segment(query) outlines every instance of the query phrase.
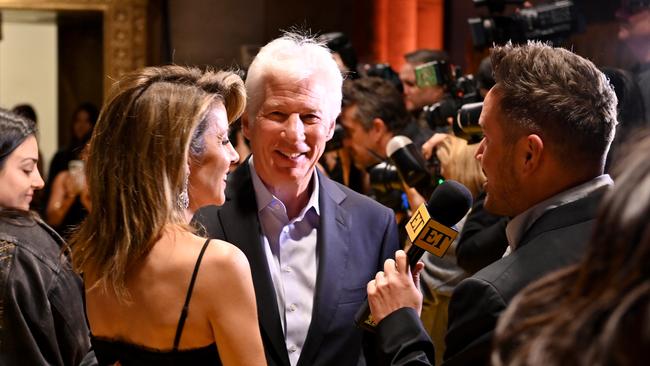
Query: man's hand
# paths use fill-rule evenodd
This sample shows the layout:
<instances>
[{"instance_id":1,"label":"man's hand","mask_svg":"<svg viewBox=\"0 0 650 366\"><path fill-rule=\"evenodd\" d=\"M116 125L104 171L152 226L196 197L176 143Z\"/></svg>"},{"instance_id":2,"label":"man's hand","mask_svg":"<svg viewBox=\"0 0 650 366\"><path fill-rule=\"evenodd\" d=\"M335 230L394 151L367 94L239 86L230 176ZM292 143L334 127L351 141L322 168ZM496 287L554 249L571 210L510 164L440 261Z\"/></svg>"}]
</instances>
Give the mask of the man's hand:
<instances>
[{"instance_id":1,"label":"man's hand","mask_svg":"<svg viewBox=\"0 0 650 366\"><path fill-rule=\"evenodd\" d=\"M422 295L418 289L419 285L419 274L425 264L418 262L412 274L408 266L407 256L404 251L400 250L395 253L395 260L391 259L386 260L384 266L384 271L378 272L374 280L370 281L367 287L369 304L374 322L378 324L384 318L391 313L403 307L412 307L420 314L422 306Z\"/></svg>"},{"instance_id":2,"label":"man's hand","mask_svg":"<svg viewBox=\"0 0 650 366\"><path fill-rule=\"evenodd\" d=\"M435 147L443 140L449 136L449 134L443 133L434 133L422 146L422 153L423 157L427 160L431 159L431 158L435 152Z\"/></svg>"}]
</instances>

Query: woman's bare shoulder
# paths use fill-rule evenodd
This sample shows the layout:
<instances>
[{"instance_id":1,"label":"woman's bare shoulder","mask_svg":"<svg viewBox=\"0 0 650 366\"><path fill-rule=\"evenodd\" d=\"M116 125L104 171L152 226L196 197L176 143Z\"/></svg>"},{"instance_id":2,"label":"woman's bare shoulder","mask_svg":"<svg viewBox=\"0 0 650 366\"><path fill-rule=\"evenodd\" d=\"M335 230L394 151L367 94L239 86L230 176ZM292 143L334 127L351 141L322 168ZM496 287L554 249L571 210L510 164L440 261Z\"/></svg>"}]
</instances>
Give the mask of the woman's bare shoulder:
<instances>
[{"instance_id":1,"label":"woman's bare shoulder","mask_svg":"<svg viewBox=\"0 0 650 366\"><path fill-rule=\"evenodd\" d=\"M203 272L205 266L207 271L213 274L218 274L223 277L232 277L232 275L241 275L243 271L250 275L250 269L248 261L244 253L234 245L226 241L211 238L204 254L201 267ZM200 240L203 242L207 239L201 238Z\"/></svg>"}]
</instances>

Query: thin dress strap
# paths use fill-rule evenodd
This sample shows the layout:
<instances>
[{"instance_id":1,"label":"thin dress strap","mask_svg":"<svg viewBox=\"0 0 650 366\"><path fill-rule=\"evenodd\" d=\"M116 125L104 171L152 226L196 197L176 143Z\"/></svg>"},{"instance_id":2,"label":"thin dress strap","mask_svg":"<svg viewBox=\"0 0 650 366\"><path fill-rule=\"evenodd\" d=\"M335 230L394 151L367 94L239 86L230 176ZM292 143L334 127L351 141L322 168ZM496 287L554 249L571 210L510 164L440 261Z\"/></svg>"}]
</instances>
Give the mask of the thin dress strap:
<instances>
[{"instance_id":1,"label":"thin dress strap","mask_svg":"<svg viewBox=\"0 0 650 366\"><path fill-rule=\"evenodd\" d=\"M195 282L203 255L209 243L210 239L207 239L204 244L197 259L190 283L188 289L185 301L180 317L177 328L173 345L173 352L178 351L178 348L188 312L188 309Z\"/></svg>"}]
</instances>

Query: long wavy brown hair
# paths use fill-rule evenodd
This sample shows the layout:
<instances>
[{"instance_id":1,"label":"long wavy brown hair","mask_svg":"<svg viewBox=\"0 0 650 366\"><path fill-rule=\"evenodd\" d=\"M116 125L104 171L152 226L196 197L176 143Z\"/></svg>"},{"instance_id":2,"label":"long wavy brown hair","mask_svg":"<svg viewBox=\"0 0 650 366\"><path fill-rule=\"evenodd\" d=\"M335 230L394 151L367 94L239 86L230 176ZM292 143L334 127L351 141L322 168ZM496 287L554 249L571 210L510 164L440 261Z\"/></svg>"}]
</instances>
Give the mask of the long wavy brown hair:
<instances>
[{"instance_id":1,"label":"long wavy brown hair","mask_svg":"<svg viewBox=\"0 0 650 366\"><path fill-rule=\"evenodd\" d=\"M109 98L101 112L90 143L86 174L92 202L92 210L71 241L74 268L84 274L87 288L99 286L116 294L118 298L128 300L129 296L126 286L126 280L133 269L148 253L169 225L187 227L183 209L177 202L186 180L190 146L200 145L205 129L205 118L215 100L223 102L230 122L242 115L245 104L245 91L242 80L235 73L223 71L215 72L173 65L161 67L148 67L129 74L115 84Z\"/></svg>"},{"instance_id":2,"label":"long wavy brown hair","mask_svg":"<svg viewBox=\"0 0 650 366\"><path fill-rule=\"evenodd\" d=\"M616 165L619 169L614 187L603 200L586 257L581 263L548 275L524 289L513 301L501 318L496 329L495 344L492 359L494 365L632 365L647 364L647 353L650 348L650 160L647 155L650 150L650 133L633 144L627 153Z\"/></svg>"}]
</instances>

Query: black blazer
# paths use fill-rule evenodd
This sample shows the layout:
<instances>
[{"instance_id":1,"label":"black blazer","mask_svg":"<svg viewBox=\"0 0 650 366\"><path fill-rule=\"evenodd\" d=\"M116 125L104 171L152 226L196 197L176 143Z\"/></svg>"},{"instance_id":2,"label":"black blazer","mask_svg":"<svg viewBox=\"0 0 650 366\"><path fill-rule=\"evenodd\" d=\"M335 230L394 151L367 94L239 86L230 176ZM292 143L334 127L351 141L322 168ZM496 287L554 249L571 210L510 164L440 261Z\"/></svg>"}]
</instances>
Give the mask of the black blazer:
<instances>
[{"instance_id":1,"label":"black blazer","mask_svg":"<svg viewBox=\"0 0 650 366\"><path fill-rule=\"evenodd\" d=\"M524 235L518 248L511 254L493 263L462 282L457 286L452 296L449 307L449 323L446 338L446 348L444 365L488 365L494 328L501 313L520 290L540 277L557 269L576 263L583 257L587 243L591 235L599 203L606 190L605 186L584 198L548 211L540 217Z\"/></svg>"},{"instance_id":2,"label":"black blazer","mask_svg":"<svg viewBox=\"0 0 650 366\"><path fill-rule=\"evenodd\" d=\"M417 313L411 308L405 307L395 311L384 318L377 326L377 343L380 356L380 365L401 366L426 366L435 365L435 352L433 344L429 336L423 326Z\"/></svg>"},{"instance_id":3,"label":"black blazer","mask_svg":"<svg viewBox=\"0 0 650 366\"><path fill-rule=\"evenodd\" d=\"M384 260L393 256L398 247L397 231L393 211L329 179L319 172L319 183L320 227L317 241L318 269L312 318L298 365L350 365L365 364L365 359L362 350L363 331L353 325L353 316L365 299L367 284L383 266ZM268 364L288 366L289 360L278 311L276 297L261 239L261 229L257 213L257 204L248 161L230 174L226 192L226 202L222 207L212 206L204 207L195 214L194 221L202 224L209 237L223 239L239 247L246 255L250 264L256 296L260 328Z\"/></svg>"}]
</instances>

